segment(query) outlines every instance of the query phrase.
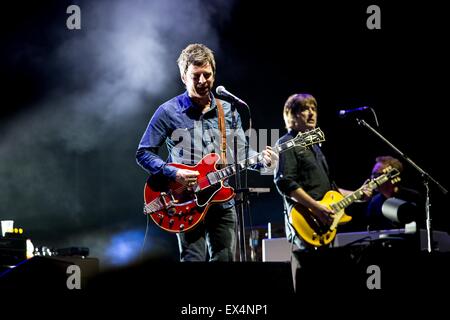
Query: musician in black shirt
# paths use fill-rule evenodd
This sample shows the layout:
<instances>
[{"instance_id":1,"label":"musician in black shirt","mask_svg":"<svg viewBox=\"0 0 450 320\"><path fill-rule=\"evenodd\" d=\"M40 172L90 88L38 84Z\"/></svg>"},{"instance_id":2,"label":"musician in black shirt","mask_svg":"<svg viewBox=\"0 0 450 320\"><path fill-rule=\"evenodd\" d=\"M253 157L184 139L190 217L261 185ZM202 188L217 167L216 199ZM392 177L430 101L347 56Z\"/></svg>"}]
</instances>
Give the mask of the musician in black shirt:
<instances>
[{"instance_id":1,"label":"musician in black shirt","mask_svg":"<svg viewBox=\"0 0 450 320\"><path fill-rule=\"evenodd\" d=\"M279 192L283 196L285 209L286 233L287 237L290 242L295 243L297 247L303 249L311 246L301 239L292 227L291 223L289 220L289 214L294 205L298 203L309 209L313 220L322 225L328 226L333 222L334 213L329 207L319 202L329 190L334 190L340 192L344 197L353 191L338 188L330 176L328 165L324 155L321 150L320 146L316 144L309 148L295 147L279 155L279 162L275 174L274 181ZM317 123L318 105L316 100L312 95L304 93L290 95L284 106L283 116L288 132L279 139L278 143L282 143L296 136L298 132L305 132L316 128ZM370 190L364 190L365 197L369 197L371 194Z\"/></svg>"}]
</instances>

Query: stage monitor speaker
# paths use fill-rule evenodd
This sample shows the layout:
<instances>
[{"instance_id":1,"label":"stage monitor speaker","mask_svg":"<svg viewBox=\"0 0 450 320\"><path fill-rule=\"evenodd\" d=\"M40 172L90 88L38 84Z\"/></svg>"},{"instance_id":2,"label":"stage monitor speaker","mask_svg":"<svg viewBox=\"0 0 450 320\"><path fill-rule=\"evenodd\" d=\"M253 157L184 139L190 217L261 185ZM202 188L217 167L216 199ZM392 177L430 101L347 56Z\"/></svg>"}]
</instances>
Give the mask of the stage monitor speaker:
<instances>
[{"instance_id":1,"label":"stage monitor speaker","mask_svg":"<svg viewBox=\"0 0 450 320\"><path fill-rule=\"evenodd\" d=\"M137 299L141 299L142 293L135 288L142 288L153 303L164 302L167 297L179 297L178 302L214 302L221 301L225 295L230 303L234 299L248 301L263 297L279 297L285 295L294 295L290 263L278 262L265 263L261 262L182 262L150 260L144 263L117 270L111 270L98 275L89 285L91 291L114 295L123 292L135 294Z\"/></svg>"},{"instance_id":2,"label":"stage monitor speaker","mask_svg":"<svg viewBox=\"0 0 450 320\"><path fill-rule=\"evenodd\" d=\"M450 253L434 252L430 253L423 251L412 250L408 243L394 239L381 239L376 241L372 241L370 245L356 245L344 247L330 248L325 250L305 251L295 251L294 255L300 265L296 272L296 282L297 294L306 300L322 295L326 292L351 292L351 299L369 301L373 298L380 297L385 298L389 297L395 299L404 298L407 304L410 300L405 298L415 299L420 298L431 298L441 294L435 289L445 290L450 284L448 273L450 269ZM369 284L379 284L379 288Z\"/></svg>"}]
</instances>

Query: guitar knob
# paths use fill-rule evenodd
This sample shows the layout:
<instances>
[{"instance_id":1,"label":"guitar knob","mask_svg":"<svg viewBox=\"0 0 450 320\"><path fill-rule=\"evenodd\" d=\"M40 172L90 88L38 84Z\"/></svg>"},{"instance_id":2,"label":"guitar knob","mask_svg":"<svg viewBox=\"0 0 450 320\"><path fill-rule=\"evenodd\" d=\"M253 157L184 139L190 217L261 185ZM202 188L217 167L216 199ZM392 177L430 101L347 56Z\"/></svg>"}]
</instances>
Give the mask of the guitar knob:
<instances>
[{"instance_id":1,"label":"guitar knob","mask_svg":"<svg viewBox=\"0 0 450 320\"><path fill-rule=\"evenodd\" d=\"M174 219L170 219L169 221L169 225L171 225L171 227L174 223Z\"/></svg>"},{"instance_id":2,"label":"guitar knob","mask_svg":"<svg viewBox=\"0 0 450 320\"><path fill-rule=\"evenodd\" d=\"M179 227L181 231L184 229L184 224L180 224L180 226Z\"/></svg>"},{"instance_id":3,"label":"guitar knob","mask_svg":"<svg viewBox=\"0 0 450 320\"><path fill-rule=\"evenodd\" d=\"M191 222L192 222L193 218L192 216L189 216L188 221Z\"/></svg>"}]
</instances>

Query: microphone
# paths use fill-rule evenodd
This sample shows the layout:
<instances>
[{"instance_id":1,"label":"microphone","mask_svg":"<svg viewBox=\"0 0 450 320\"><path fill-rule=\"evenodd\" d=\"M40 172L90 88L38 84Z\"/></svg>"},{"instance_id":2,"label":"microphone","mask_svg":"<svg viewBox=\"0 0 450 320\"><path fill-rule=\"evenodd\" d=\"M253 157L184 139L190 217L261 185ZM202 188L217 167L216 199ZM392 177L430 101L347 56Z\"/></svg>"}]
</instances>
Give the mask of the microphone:
<instances>
[{"instance_id":1,"label":"microphone","mask_svg":"<svg viewBox=\"0 0 450 320\"><path fill-rule=\"evenodd\" d=\"M247 105L244 101L234 95L228 91L226 90L224 86L218 86L216 89L216 93L221 96L225 98L232 100L232 102L236 102L240 104Z\"/></svg>"},{"instance_id":2,"label":"microphone","mask_svg":"<svg viewBox=\"0 0 450 320\"><path fill-rule=\"evenodd\" d=\"M338 113L340 117L343 117L350 113L362 111L369 109L369 107L367 106L362 106L362 107L351 109L344 110L340 110Z\"/></svg>"}]
</instances>

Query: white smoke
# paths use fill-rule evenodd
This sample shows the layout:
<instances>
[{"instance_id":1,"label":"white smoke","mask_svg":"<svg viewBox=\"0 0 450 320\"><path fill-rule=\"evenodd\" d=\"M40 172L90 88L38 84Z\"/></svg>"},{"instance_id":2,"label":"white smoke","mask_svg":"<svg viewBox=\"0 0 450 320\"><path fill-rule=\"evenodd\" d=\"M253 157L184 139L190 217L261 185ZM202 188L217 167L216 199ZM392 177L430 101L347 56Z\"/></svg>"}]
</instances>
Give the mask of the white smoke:
<instances>
[{"instance_id":1,"label":"white smoke","mask_svg":"<svg viewBox=\"0 0 450 320\"><path fill-rule=\"evenodd\" d=\"M216 52L220 51L215 24L225 21L232 4L228 1L135 0L131 1L80 1L81 17L81 30L69 30L62 24L49 23L55 43L50 49L35 43L22 46L24 51L8 53L26 61L40 72L39 77L51 89L25 113L16 116L12 122L2 124L0 142L0 218L17 220L24 229L41 230L43 234L49 229L58 229L70 233L83 226L95 227L98 223L117 223L132 216L141 219L141 197L143 173L134 162L134 153L143 130L153 111L160 102L180 93L181 86L176 61L180 51L189 43L198 42L206 44ZM68 15L63 10L60 15Z\"/></svg>"}]
</instances>

